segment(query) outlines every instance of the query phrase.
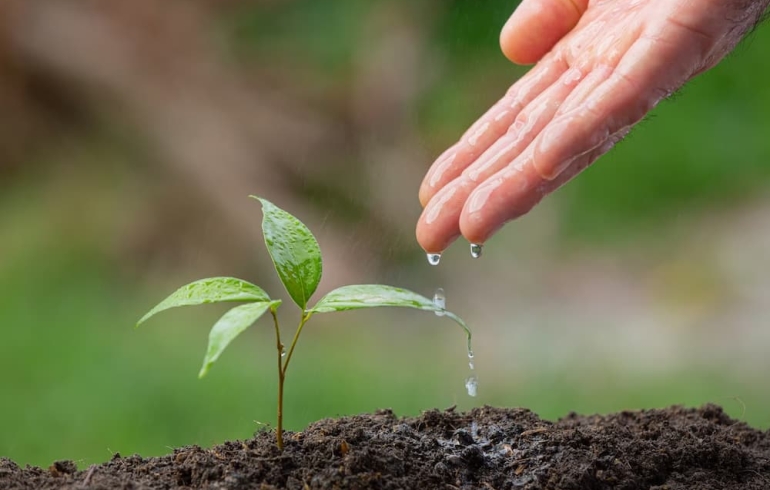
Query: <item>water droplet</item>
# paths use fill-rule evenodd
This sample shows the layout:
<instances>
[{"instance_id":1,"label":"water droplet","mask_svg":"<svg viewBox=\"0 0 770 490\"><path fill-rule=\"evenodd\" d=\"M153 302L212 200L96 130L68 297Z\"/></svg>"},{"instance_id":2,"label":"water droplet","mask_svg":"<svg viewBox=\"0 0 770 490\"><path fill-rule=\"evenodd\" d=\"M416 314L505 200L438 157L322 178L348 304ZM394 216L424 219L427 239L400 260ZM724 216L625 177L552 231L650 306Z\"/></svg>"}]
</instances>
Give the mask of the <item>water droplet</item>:
<instances>
[{"instance_id":1,"label":"water droplet","mask_svg":"<svg viewBox=\"0 0 770 490\"><path fill-rule=\"evenodd\" d=\"M467 390L468 395L472 397L477 396L478 380L475 374L471 374L465 381L465 386Z\"/></svg>"},{"instance_id":2,"label":"water droplet","mask_svg":"<svg viewBox=\"0 0 770 490\"><path fill-rule=\"evenodd\" d=\"M470 251L472 258L479 258L482 254L482 245L480 244L476 244L472 243L471 245L470 243Z\"/></svg>"},{"instance_id":3,"label":"water droplet","mask_svg":"<svg viewBox=\"0 0 770 490\"><path fill-rule=\"evenodd\" d=\"M286 352L285 348L282 348L281 353L281 357L285 357L286 356Z\"/></svg>"},{"instance_id":4,"label":"water droplet","mask_svg":"<svg viewBox=\"0 0 770 490\"><path fill-rule=\"evenodd\" d=\"M438 308L445 309L446 307L446 296L443 288L438 288L435 292L433 297L433 301L434 305ZM436 316L443 316L445 312L441 311L435 311Z\"/></svg>"},{"instance_id":5,"label":"water droplet","mask_svg":"<svg viewBox=\"0 0 770 490\"><path fill-rule=\"evenodd\" d=\"M439 253L428 253L427 255L427 259L430 265L431 265L435 266L439 264L441 258L441 254Z\"/></svg>"},{"instance_id":6,"label":"water droplet","mask_svg":"<svg viewBox=\"0 0 770 490\"><path fill-rule=\"evenodd\" d=\"M476 375L473 371L475 370L474 359L474 352L469 348L467 352L469 361L469 367L471 371L471 375L466 380L465 385L468 392L469 396L475 397L477 393L478 379Z\"/></svg>"}]
</instances>

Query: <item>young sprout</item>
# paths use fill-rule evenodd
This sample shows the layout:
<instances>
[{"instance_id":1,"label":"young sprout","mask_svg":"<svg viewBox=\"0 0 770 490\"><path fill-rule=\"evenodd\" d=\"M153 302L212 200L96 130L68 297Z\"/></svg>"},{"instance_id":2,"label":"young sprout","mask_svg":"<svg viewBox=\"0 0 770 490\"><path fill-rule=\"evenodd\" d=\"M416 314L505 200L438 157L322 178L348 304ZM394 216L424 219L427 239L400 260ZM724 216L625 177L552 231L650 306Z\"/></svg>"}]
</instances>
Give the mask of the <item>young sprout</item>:
<instances>
[{"instance_id":1,"label":"young sprout","mask_svg":"<svg viewBox=\"0 0 770 490\"><path fill-rule=\"evenodd\" d=\"M322 258L318 243L308 228L295 217L266 200L255 196L249 196L261 202L263 214L262 228L266 246L276 270L289 295L300 310L299 323L287 350L283 343L276 312L282 300L273 300L259 286L231 277L217 277L199 280L182 287L156 306L138 321L138 326L159 312L175 307L213 303L231 302L242 303L225 313L210 330L208 346L198 377L203 377L229 344L241 333L268 311L272 316L276 339L278 378L277 423L276 437L279 449L283 450L283 397L286 374L303 327L314 314L386 306L405 307L437 312L452 319L464 329L467 339L467 348L471 352L471 332L462 319L425 297L404 289L382 285L351 285L341 287L330 292L311 307L307 306L320 281L322 273Z\"/></svg>"}]
</instances>

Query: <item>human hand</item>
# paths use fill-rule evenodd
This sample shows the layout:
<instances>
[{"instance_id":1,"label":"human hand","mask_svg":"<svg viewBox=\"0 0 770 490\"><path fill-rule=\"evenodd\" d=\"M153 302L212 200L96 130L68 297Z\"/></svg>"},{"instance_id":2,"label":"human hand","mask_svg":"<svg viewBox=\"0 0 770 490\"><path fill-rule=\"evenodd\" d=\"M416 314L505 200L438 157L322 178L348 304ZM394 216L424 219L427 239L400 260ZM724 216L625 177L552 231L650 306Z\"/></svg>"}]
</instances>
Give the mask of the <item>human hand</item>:
<instances>
[{"instance_id":1,"label":"human hand","mask_svg":"<svg viewBox=\"0 0 770 490\"><path fill-rule=\"evenodd\" d=\"M538 63L510 88L504 97L465 132L460 141L443 153L430 168L421 185L419 197L424 208L416 229L417 241L428 253L440 253L461 235L473 244L482 244L504 224L530 211L542 198L566 183L622 139L655 105L697 75L715 66L757 24L770 0L524 0L501 32L501 47L508 58L520 64Z\"/></svg>"}]
</instances>

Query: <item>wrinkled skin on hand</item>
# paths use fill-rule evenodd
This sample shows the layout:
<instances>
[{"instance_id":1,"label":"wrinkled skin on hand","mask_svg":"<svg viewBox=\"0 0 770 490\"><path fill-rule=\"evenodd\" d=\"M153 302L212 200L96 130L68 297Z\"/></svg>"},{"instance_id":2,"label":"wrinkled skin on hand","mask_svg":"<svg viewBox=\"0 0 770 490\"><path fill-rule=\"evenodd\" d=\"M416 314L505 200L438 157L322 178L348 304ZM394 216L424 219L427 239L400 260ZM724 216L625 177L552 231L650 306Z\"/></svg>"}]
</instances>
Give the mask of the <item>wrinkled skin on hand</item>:
<instances>
[{"instance_id":1,"label":"wrinkled skin on hand","mask_svg":"<svg viewBox=\"0 0 770 490\"><path fill-rule=\"evenodd\" d=\"M424 209L416 228L417 240L427 252L440 253L462 234L470 243L483 243L507 222L529 212L542 198L560 187L613 147L628 131L662 100L697 75L715 66L757 24L770 0L524 0L503 29L500 44L507 57L518 64L538 63L508 90L506 95L464 133L460 141L443 153L429 169L418 194Z\"/></svg>"}]
</instances>

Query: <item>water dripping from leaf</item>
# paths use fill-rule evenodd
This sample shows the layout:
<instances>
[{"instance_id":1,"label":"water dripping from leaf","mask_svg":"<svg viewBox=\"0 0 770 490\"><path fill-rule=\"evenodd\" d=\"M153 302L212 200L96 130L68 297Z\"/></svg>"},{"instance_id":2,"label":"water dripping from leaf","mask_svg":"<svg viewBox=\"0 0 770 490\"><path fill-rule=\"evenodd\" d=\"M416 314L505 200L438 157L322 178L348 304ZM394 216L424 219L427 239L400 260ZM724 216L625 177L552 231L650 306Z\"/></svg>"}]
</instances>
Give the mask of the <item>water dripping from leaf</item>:
<instances>
[{"instance_id":1,"label":"water dripping from leaf","mask_svg":"<svg viewBox=\"0 0 770 490\"><path fill-rule=\"evenodd\" d=\"M438 308L442 310L446 309L446 297L445 292L443 288L438 288L435 292L433 298L433 304ZM442 311L435 311L436 316L444 316L445 313Z\"/></svg>"},{"instance_id":2,"label":"water dripping from leaf","mask_svg":"<svg viewBox=\"0 0 770 490\"><path fill-rule=\"evenodd\" d=\"M478 379L475 373L474 356L473 351L469 348L467 352L469 361L469 367L471 371L470 376L466 379L465 384L466 389L469 396L473 397L477 396L478 383Z\"/></svg>"},{"instance_id":3,"label":"water dripping from leaf","mask_svg":"<svg viewBox=\"0 0 770 490\"><path fill-rule=\"evenodd\" d=\"M468 395L472 397L477 397L478 382L478 378L475 374L471 374L465 381L465 385Z\"/></svg>"}]
</instances>

